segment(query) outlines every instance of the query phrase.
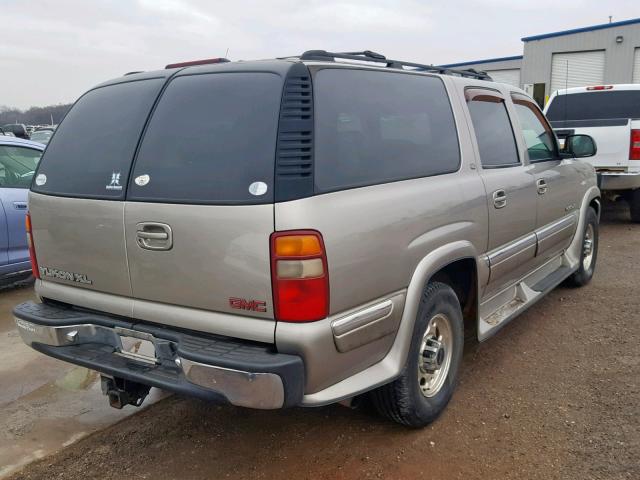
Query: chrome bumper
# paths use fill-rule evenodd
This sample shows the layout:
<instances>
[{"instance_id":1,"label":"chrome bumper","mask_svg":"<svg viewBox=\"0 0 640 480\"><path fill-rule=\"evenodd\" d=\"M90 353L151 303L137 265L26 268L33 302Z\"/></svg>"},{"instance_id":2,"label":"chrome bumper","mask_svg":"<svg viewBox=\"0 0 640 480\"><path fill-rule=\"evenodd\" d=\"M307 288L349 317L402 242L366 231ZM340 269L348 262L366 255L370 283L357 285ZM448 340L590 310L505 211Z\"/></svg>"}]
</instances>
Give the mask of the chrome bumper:
<instances>
[{"instance_id":1,"label":"chrome bumper","mask_svg":"<svg viewBox=\"0 0 640 480\"><path fill-rule=\"evenodd\" d=\"M14 314L19 333L26 344L45 354L99 371L109 376L121 376L145 384L179 392L205 397L201 391L209 391L218 396L223 395L229 403L238 406L261 409L274 409L290 406L302 397L302 384L304 373L301 360L297 357L272 353L264 360L276 369L281 368L280 372L253 371L208 363L206 354L213 363L220 359L225 360L224 354L236 347L234 359L255 355L255 365L261 365L260 355L264 355L256 345L247 345L244 351L236 342L227 347L223 339L217 339L210 345L206 344L207 339L192 335L185 339L186 334L176 333L168 339L146 332L124 328L118 325L108 326L89 323L77 323L62 325L45 325L19 317L18 306ZM151 358L124 350L122 340L123 335L152 343L155 350ZM286 378L300 372L302 378ZM188 352L195 345L203 348Z\"/></svg>"},{"instance_id":2,"label":"chrome bumper","mask_svg":"<svg viewBox=\"0 0 640 480\"><path fill-rule=\"evenodd\" d=\"M605 191L624 190L628 190L640 188L640 173L629 173L621 172L617 173L609 172L600 172L596 175L598 176L598 185L600 189Z\"/></svg>"}]
</instances>

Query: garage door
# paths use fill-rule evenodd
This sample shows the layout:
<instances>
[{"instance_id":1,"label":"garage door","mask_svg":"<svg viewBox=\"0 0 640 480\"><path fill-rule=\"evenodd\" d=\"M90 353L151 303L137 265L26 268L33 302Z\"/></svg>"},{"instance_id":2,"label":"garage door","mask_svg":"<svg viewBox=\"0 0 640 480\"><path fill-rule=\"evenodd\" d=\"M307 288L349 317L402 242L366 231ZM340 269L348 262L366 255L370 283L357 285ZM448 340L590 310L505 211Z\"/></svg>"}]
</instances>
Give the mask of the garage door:
<instances>
[{"instance_id":1,"label":"garage door","mask_svg":"<svg viewBox=\"0 0 640 480\"><path fill-rule=\"evenodd\" d=\"M633 74L633 78L632 82L635 83L640 83L640 48L636 48L635 50L634 61Z\"/></svg>"},{"instance_id":2,"label":"garage door","mask_svg":"<svg viewBox=\"0 0 640 480\"><path fill-rule=\"evenodd\" d=\"M604 83L605 53L604 49L599 51L592 51L569 53L561 53L553 54L552 61L551 86L551 93L559 89L601 84Z\"/></svg>"},{"instance_id":3,"label":"garage door","mask_svg":"<svg viewBox=\"0 0 640 480\"><path fill-rule=\"evenodd\" d=\"M520 87L520 69L506 69L502 70L487 70L486 73L496 82L504 83L518 87Z\"/></svg>"}]
</instances>

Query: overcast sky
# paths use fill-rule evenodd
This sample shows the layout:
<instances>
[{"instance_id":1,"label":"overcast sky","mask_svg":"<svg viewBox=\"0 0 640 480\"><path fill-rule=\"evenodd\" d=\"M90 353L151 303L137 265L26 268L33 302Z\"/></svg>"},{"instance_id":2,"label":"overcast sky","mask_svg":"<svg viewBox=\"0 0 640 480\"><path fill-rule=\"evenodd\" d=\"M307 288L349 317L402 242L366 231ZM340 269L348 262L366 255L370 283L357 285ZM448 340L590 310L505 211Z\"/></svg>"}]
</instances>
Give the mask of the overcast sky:
<instances>
[{"instance_id":1,"label":"overcast sky","mask_svg":"<svg viewBox=\"0 0 640 480\"><path fill-rule=\"evenodd\" d=\"M402 0L391 1L327 0L226 0L0 0L0 104L24 108L72 101L93 85L132 70L154 70L172 62L223 56L228 48L231 60L265 58L297 54L309 49L344 51L370 49L394 58L437 64L521 54L523 36L606 23L610 14L618 21L640 16L640 0L442 0L434 1Z\"/></svg>"}]
</instances>

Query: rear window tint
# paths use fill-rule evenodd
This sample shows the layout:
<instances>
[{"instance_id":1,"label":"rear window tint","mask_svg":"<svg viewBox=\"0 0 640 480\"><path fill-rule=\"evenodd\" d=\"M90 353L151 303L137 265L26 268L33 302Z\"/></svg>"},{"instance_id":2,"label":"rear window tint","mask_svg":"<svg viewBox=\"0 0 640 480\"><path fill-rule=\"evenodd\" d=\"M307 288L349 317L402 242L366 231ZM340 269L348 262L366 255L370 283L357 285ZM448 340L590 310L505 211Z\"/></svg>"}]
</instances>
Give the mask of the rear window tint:
<instances>
[{"instance_id":1,"label":"rear window tint","mask_svg":"<svg viewBox=\"0 0 640 480\"><path fill-rule=\"evenodd\" d=\"M267 203L272 201L275 151L283 80L279 75L268 73L219 73L177 77L170 82L159 101L143 139L130 184L128 198L132 200L177 203Z\"/></svg>"},{"instance_id":2,"label":"rear window tint","mask_svg":"<svg viewBox=\"0 0 640 480\"><path fill-rule=\"evenodd\" d=\"M550 105L547 114L547 118L552 121L576 120L617 119L640 118L640 91L624 91L607 91L578 93L556 96Z\"/></svg>"},{"instance_id":3,"label":"rear window tint","mask_svg":"<svg viewBox=\"0 0 640 480\"><path fill-rule=\"evenodd\" d=\"M38 174L32 188L35 192L67 196L107 199L122 199L135 149L147 117L164 81L160 79L146 80L122 83L94 89L79 99L66 116L49 143L38 170Z\"/></svg>"},{"instance_id":4,"label":"rear window tint","mask_svg":"<svg viewBox=\"0 0 640 480\"><path fill-rule=\"evenodd\" d=\"M335 69L319 70L314 78L315 114L315 182L317 191L323 192L454 172L459 168L460 158L457 135L452 110L442 81L434 77L363 70Z\"/></svg>"}]
</instances>

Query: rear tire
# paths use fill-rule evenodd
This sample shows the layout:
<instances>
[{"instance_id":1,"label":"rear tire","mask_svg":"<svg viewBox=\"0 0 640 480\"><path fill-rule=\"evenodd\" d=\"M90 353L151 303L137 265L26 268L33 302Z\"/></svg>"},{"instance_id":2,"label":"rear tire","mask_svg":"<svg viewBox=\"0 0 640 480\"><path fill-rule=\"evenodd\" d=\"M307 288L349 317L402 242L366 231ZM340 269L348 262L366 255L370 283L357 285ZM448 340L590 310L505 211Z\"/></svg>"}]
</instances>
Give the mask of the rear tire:
<instances>
[{"instance_id":1,"label":"rear tire","mask_svg":"<svg viewBox=\"0 0 640 480\"><path fill-rule=\"evenodd\" d=\"M464 344L464 329L462 312L458 298L452 288L443 283L433 282L425 288L418 311L406 363L400 376L394 381L371 392L371 400L377 411L384 416L403 425L416 428L423 427L434 421L445 408L452 396L456 385Z\"/></svg>"},{"instance_id":2,"label":"rear tire","mask_svg":"<svg viewBox=\"0 0 640 480\"><path fill-rule=\"evenodd\" d=\"M630 191L626 197L630 208L630 212L631 220L636 223L640 223L640 189L636 189L631 191Z\"/></svg>"},{"instance_id":3,"label":"rear tire","mask_svg":"<svg viewBox=\"0 0 640 480\"><path fill-rule=\"evenodd\" d=\"M581 287L587 285L591 280L594 275L598 251L599 235L599 226L597 214L593 208L589 207L586 214L585 225L582 236L582 244L580 265L579 269L568 278L567 282L570 286L577 287Z\"/></svg>"}]
</instances>

